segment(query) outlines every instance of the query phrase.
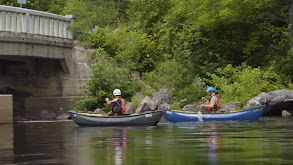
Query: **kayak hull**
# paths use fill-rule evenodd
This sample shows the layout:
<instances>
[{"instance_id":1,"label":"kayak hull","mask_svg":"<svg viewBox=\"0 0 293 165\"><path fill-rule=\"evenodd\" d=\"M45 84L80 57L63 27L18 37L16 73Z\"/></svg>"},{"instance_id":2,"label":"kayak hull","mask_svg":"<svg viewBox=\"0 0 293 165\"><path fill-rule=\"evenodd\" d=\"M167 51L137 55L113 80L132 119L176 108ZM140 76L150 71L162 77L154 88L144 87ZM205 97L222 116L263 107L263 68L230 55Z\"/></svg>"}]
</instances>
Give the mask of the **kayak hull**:
<instances>
[{"instance_id":1,"label":"kayak hull","mask_svg":"<svg viewBox=\"0 0 293 165\"><path fill-rule=\"evenodd\" d=\"M214 113L194 112L189 111L169 110L164 110L164 112L163 117L167 120L171 122L188 122L209 121L253 121L257 120L261 117L265 110L266 106L265 105L245 110L233 112L218 112Z\"/></svg>"},{"instance_id":2,"label":"kayak hull","mask_svg":"<svg viewBox=\"0 0 293 165\"><path fill-rule=\"evenodd\" d=\"M82 113L84 112L78 111L69 111L69 113L73 121L80 126L155 126L160 120L163 114L163 110L158 110L154 111L149 111L139 114L133 114L118 116L109 116L98 114Z\"/></svg>"}]
</instances>

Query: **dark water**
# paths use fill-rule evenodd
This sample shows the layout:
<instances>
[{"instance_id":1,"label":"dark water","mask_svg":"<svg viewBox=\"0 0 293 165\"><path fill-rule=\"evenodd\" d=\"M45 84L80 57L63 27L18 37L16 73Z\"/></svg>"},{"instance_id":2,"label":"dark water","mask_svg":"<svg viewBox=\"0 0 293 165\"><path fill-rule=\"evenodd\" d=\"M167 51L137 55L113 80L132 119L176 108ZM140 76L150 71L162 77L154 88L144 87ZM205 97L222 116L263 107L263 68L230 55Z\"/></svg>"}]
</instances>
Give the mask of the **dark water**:
<instances>
[{"instance_id":1,"label":"dark water","mask_svg":"<svg viewBox=\"0 0 293 165\"><path fill-rule=\"evenodd\" d=\"M39 123L32 123L8 125L0 125L0 164L56 164L89 165L102 164L100 165L125 164L129 165L166 164L166 165L205 164L293 164L293 118L288 119L284 118L266 117L257 122L225 122L191 123L173 124L162 120L156 127L128 127L124 128L112 127L80 127L71 122Z\"/></svg>"}]
</instances>

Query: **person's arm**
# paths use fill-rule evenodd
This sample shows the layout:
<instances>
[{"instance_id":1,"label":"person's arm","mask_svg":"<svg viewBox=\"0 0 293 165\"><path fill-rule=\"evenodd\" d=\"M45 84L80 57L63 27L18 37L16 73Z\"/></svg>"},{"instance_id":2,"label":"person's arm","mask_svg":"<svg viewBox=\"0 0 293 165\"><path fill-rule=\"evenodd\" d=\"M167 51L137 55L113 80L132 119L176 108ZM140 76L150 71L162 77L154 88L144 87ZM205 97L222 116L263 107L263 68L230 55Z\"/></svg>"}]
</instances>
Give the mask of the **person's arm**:
<instances>
[{"instance_id":1,"label":"person's arm","mask_svg":"<svg viewBox=\"0 0 293 165\"><path fill-rule=\"evenodd\" d=\"M206 103L201 106L201 107L208 108L213 108L215 104L215 103L213 96L211 100L209 104L207 99L203 97L202 100L206 102Z\"/></svg>"},{"instance_id":2,"label":"person's arm","mask_svg":"<svg viewBox=\"0 0 293 165\"><path fill-rule=\"evenodd\" d=\"M111 104L112 102L117 100L118 99L114 99L111 101L108 99L110 98L106 98L105 100L107 104Z\"/></svg>"},{"instance_id":3,"label":"person's arm","mask_svg":"<svg viewBox=\"0 0 293 165\"><path fill-rule=\"evenodd\" d=\"M213 108L214 107L214 103L209 103L211 104L206 104L201 107L209 108Z\"/></svg>"}]
</instances>

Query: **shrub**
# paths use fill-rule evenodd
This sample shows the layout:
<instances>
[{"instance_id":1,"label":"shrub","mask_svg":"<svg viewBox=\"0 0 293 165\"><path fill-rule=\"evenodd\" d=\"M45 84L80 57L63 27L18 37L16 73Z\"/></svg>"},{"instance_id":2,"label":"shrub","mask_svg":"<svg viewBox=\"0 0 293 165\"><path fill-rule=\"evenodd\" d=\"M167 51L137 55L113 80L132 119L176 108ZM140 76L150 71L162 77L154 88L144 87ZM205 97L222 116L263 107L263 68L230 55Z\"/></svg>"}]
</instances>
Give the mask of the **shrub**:
<instances>
[{"instance_id":1,"label":"shrub","mask_svg":"<svg viewBox=\"0 0 293 165\"><path fill-rule=\"evenodd\" d=\"M221 103L227 103L231 101L239 101L245 104L249 100L262 92L267 92L285 87L279 83L279 76L274 72L272 67L266 70L262 71L260 67L256 68L252 68L244 63L241 64L243 65L234 67L230 64L225 67L226 68L221 69L217 69L215 74L206 73L212 78L207 81L214 86L219 93L223 95L221 98Z\"/></svg>"},{"instance_id":2,"label":"shrub","mask_svg":"<svg viewBox=\"0 0 293 165\"><path fill-rule=\"evenodd\" d=\"M137 94L136 94L132 96L131 101L134 108L136 109L139 105L141 101L140 96Z\"/></svg>"},{"instance_id":3,"label":"shrub","mask_svg":"<svg viewBox=\"0 0 293 165\"><path fill-rule=\"evenodd\" d=\"M122 92L122 97L127 100L130 100L131 97L138 88L137 81L131 80L129 74L127 74L126 70L117 67L113 64L108 62L104 62L98 61L93 66L93 74L90 81L86 86L86 97L82 99L78 100L76 104L78 109L85 110L92 110L97 107L103 107L105 102L104 98L113 98L112 93L114 89L120 89Z\"/></svg>"},{"instance_id":4,"label":"shrub","mask_svg":"<svg viewBox=\"0 0 293 165\"><path fill-rule=\"evenodd\" d=\"M162 89L160 88L165 88L170 91L173 97L173 107L179 108L186 104L194 102L199 100L204 93L205 85L203 81L199 78L195 78L191 76L189 71L183 64L178 62L174 60L169 60L160 64L153 72L146 73L142 76L146 83L157 90Z\"/></svg>"}]
</instances>

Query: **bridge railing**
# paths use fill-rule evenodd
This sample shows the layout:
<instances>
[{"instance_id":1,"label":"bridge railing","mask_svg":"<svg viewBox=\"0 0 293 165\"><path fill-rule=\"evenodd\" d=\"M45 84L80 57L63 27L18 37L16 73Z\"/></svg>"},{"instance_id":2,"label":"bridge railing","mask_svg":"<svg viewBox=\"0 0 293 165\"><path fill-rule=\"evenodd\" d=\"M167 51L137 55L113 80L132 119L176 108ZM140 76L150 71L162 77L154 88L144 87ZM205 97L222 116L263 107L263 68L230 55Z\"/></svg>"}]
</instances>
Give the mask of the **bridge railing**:
<instances>
[{"instance_id":1,"label":"bridge railing","mask_svg":"<svg viewBox=\"0 0 293 165\"><path fill-rule=\"evenodd\" d=\"M62 38L73 39L73 30L67 28L73 23L73 15L68 15L64 16L33 10L15 7L0 5L0 31L6 31L18 33L25 33L43 35L58 37Z\"/></svg>"}]
</instances>

